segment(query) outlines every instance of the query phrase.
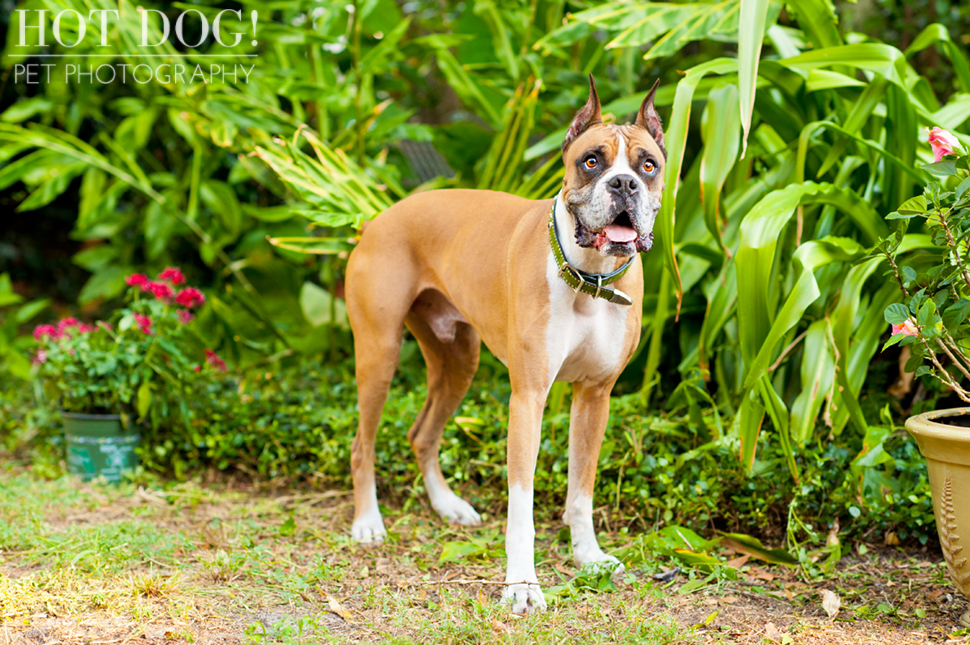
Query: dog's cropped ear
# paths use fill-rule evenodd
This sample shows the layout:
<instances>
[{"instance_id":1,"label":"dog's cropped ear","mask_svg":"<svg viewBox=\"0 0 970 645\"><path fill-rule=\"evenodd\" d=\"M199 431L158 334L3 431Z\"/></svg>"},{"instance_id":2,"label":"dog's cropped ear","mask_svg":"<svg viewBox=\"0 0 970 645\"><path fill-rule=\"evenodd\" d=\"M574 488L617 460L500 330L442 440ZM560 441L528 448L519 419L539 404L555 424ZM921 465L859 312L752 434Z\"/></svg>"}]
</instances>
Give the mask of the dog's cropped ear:
<instances>
[{"instance_id":1,"label":"dog's cropped ear","mask_svg":"<svg viewBox=\"0 0 970 645\"><path fill-rule=\"evenodd\" d=\"M658 78L652 88L644 100L641 106L636 120L636 124L646 129L658 145L666 158L666 153L665 149L663 127L661 121L654 104L655 93L660 83Z\"/></svg>"},{"instance_id":2,"label":"dog's cropped ear","mask_svg":"<svg viewBox=\"0 0 970 645\"><path fill-rule=\"evenodd\" d=\"M584 107L577 113L568 130L562 146L563 153L571 143L581 134L594 125L598 124L602 124L601 108L592 74L589 77L590 84L589 97Z\"/></svg>"}]
</instances>

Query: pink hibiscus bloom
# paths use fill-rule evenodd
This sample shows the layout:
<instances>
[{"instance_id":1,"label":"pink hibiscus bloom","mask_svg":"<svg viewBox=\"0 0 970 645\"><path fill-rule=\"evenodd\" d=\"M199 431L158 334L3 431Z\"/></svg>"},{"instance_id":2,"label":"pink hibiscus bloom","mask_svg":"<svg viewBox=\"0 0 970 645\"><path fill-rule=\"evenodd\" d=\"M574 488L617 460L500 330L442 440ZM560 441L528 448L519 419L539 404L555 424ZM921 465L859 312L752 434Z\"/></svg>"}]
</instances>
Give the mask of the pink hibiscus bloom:
<instances>
[{"instance_id":1,"label":"pink hibiscus bloom","mask_svg":"<svg viewBox=\"0 0 970 645\"><path fill-rule=\"evenodd\" d=\"M918 328L915 322L912 318L909 318L902 323L892 325L892 335L902 334L908 336L918 336Z\"/></svg>"},{"instance_id":2,"label":"pink hibiscus bloom","mask_svg":"<svg viewBox=\"0 0 970 645\"><path fill-rule=\"evenodd\" d=\"M954 146L959 146L959 141L954 135L943 129L935 126L929 133L929 140L934 156L935 162L941 161L944 156L955 154L954 150Z\"/></svg>"}]
</instances>

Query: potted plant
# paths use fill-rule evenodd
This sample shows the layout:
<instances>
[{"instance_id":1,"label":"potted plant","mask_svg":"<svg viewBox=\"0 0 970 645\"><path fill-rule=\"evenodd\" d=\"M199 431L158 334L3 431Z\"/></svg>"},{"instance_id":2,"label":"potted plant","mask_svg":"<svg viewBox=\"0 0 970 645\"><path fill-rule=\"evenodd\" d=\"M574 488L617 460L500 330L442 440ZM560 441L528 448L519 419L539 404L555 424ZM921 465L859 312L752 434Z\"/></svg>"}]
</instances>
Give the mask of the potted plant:
<instances>
[{"instance_id":1,"label":"potted plant","mask_svg":"<svg viewBox=\"0 0 970 645\"><path fill-rule=\"evenodd\" d=\"M894 235L876 247L888 260L891 274L903 294L903 302L890 305L885 312L885 320L892 325L892 335L885 347L898 344L911 352L905 368L916 376L931 375L969 404L970 348L970 163L957 138L945 130L934 128L928 136L936 161L923 167L935 178L926 187L923 194L907 201L887 218L901 222ZM960 592L970 599L970 406L918 414L906 420L906 428L916 440L927 462L938 534L950 575ZM930 235L929 241L905 235L909 220L923 218ZM921 247L929 251L911 256L910 264L901 264L899 257ZM960 619L963 624L970 628L969 612Z\"/></svg>"},{"instance_id":2,"label":"potted plant","mask_svg":"<svg viewBox=\"0 0 970 645\"><path fill-rule=\"evenodd\" d=\"M139 426L150 423L156 427L167 419L179 417L187 421L186 388L202 367L188 359L196 342L190 336L188 327L205 298L198 289L183 286L186 280L178 269L168 268L153 281L141 274L128 275L127 306L115 312L111 320L87 324L72 318L61 319L56 325L45 324L35 328L34 337L38 344L34 364L47 394L63 412L69 472L87 478L102 476L111 481L120 481L124 472L138 466L136 450L139 439ZM213 361L211 350L206 350L207 364L224 368Z\"/></svg>"}]
</instances>

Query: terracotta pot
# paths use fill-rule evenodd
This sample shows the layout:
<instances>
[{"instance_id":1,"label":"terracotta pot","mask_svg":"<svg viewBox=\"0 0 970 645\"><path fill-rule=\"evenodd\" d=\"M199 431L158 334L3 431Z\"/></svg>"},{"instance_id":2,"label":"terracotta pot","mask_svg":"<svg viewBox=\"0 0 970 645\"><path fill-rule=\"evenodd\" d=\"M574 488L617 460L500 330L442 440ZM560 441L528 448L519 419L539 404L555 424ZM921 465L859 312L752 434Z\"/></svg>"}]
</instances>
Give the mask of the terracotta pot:
<instances>
[{"instance_id":1,"label":"terracotta pot","mask_svg":"<svg viewBox=\"0 0 970 645\"><path fill-rule=\"evenodd\" d=\"M936 522L940 543L947 563L950 576L960 593L970 600L970 407L928 412L911 417L906 422L905 427L916 440L927 462ZM960 618L963 624L970 628L970 610Z\"/></svg>"}]
</instances>

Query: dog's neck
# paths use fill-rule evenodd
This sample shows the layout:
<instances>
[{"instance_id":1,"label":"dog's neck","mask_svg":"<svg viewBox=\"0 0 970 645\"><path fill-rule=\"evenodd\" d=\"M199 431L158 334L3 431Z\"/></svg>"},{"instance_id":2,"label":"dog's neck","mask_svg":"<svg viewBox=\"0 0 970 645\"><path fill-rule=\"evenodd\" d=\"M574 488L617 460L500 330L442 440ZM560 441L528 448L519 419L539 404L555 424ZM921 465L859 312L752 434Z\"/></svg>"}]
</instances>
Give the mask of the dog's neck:
<instances>
[{"instance_id":1,"label":"dog's neck","mask_svg":"<svg viewBox=\"0 0 970 645\"><path fill-rule=\"evenodd\" d=\"M628 258L604 256L599 250L589 247L581 247L576 240L576 222L574 218L569 212L560 193L556 198L555 219L560 241L566 261L575 268L590 274L603 274L612 272L624 263Z\"/></svg>"}]
</instances>

